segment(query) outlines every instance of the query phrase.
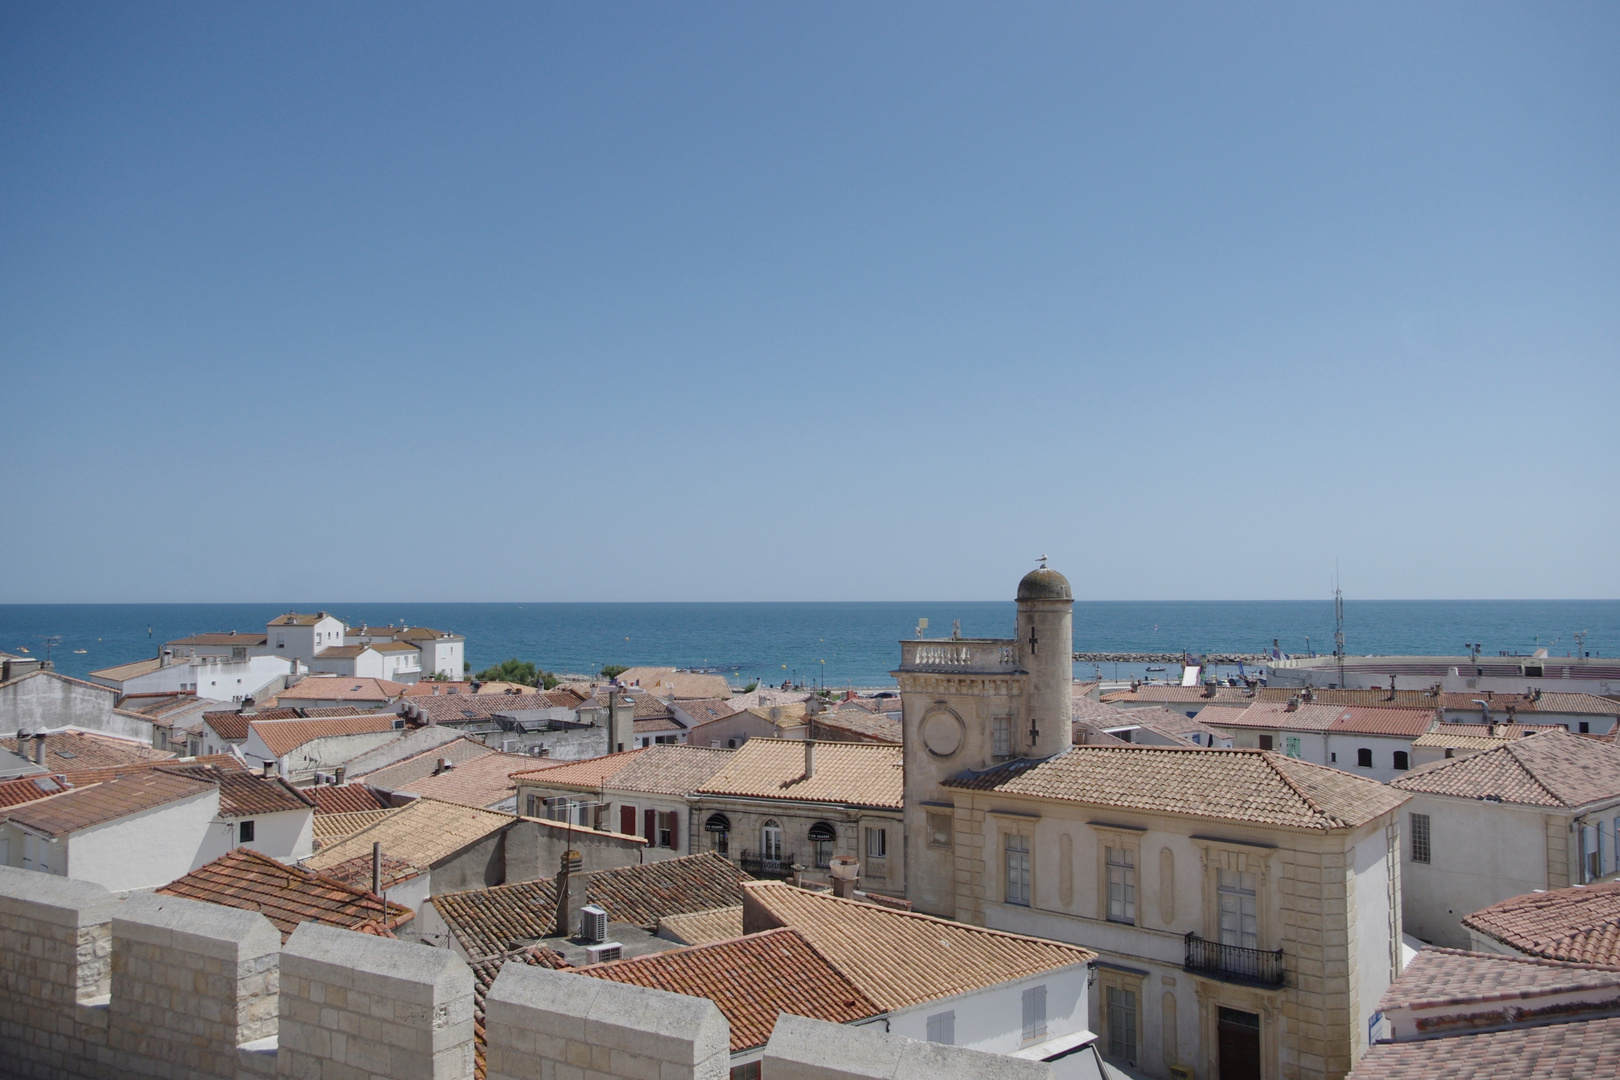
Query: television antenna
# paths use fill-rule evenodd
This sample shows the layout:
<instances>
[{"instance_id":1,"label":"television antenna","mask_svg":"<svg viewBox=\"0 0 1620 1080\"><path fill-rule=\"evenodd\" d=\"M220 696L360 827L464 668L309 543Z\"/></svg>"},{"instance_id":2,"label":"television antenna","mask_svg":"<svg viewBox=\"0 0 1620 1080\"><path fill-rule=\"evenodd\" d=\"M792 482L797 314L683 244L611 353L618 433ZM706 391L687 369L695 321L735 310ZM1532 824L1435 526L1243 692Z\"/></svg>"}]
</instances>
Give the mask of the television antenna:
<instances>
[{"instance_id":1,"label":"television antenna","mask_svg":"<svg viewBox=\"0 0 1620 1080\"><path fill-rule=\"evenodd\" d=\"M47 650L47 663L51 663L51 654L53 649L60 646L63 640L60 635L48 635L40 638Z\"/></svg>"},{"instance_id":2,"label":"television antenna","mask_svg":"<svg viewBox=\"0 0 1620 1080\"><path fill-rule=\"evenodd\" d=\"M1576 657L1580 658L1585 655L1584 644L1589 632L1585 630L1574 632L1573 636L1576 642Z\"/></svg>"},{"instance_id":3,"label":"television antenna","mask_svg":"<svg viewBox=\"0 0 1620 1080\"><path fill-rule=\"evenodd\" d=\"M1338 664L1338 684L1340 689L1345 689L1345 643L1343 625L1343 605L1342 590L1339 586L1339 573L1336 565L1335 578L1335 633L1334 637L1335 649L1335 654Z\"/></svg>"}]
</instances>

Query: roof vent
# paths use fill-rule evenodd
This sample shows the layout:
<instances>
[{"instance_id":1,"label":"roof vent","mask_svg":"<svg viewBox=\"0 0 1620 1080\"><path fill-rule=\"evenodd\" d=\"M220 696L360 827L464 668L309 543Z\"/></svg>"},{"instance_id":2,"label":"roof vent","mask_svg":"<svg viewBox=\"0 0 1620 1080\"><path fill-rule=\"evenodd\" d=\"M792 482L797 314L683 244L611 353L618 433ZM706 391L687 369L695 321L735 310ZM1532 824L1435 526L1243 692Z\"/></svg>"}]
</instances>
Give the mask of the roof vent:
<instances>
[{"instance_id":1,"label":"roof vent","mask_svg":"<svg viewBox=\"0 0 1620 1080\"><path fill-rule=\"evenodd\" d=\"M607 912L597 904L586 905L581 909L580 932L582 938L589 943L594 943L601 948L606 936L607 924ZM604 959L618 959L618 955ZM593 961L603 959L603 957L594 957ZM614 948L619 948L615 943Z\"/></svg>"},{"instance_id":2,"label":"roof vent","mask_svg":"<svg viewBox=\"0 0 1620 1080\"><path fill-rule=\"evenodd\" d=\"M585 948L589 964L623 959L623 946L617 942L605 942L598 944L590 945Z\"/></svg>"}]
</instances>

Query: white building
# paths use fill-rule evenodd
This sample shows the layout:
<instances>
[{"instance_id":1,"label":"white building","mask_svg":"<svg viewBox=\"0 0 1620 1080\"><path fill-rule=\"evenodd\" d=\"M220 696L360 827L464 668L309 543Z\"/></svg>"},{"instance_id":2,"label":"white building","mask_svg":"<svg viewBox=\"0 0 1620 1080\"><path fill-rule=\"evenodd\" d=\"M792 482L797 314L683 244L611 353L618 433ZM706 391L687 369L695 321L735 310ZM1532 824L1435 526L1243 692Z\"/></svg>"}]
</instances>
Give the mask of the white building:
<instances>
[{"instance_id":1,"label":"white building","mask_svg":"<svg viewBox=\"0 0 1620 1080\"><path fill-rule=\"evenodd\" d=\"M194 859L194 866L203 865L238 847L246 848L284 863L292 864L309 857L313 851L313 827L314 801L278 777L264 777L244 771L222 771L214 774L220 790L219 811L202 849Z\"/></svg>"},{"instance_id":2,"label":"white building","mask_svg":"<svg viewBox=\"0 0 1620 1080\"><path fill-rule=\"evenodd\" d=\"M200 698L219 701L241 701L248 696L261 697L281 689L294 667L286 658L261 655L235 659L206 654L178 658L166 652L160 656L92 672L89 677L93 682L113 689L123 696L150 694L192 694Z\"/></svg>"},{"instance_id":3,"label":"white building","mask_svg":"<svg viewBox=\"0 0 1620 1080\"><path fill-rule=\"evenodd\" d=\"M219 786L210 779L156 768L0 810L0 863L96 883L116 893L157 888L198 866L198 855L208 849L211 831L218 828Z\"/></svg>"},{"instance_id":4,"label":"white building","mask_svg":"<svg viewBox=\"0 0 1620 1080\"><path fill-rule=\"evenodd\" d=\"M271 763L276 774L290 781L308 780L319 771L333 771L366 751L395 740L403 721L392 713L311 719L250 721L247 737L240 747L241 756L251 767L260 768Z\"/></svg>"},{"instance_id":5,"label":"white building","mask_svg":"<svg viewBox=\"0 0 1620 1080\"><path fill-rule=\"evenodd\" d=\"M1437 726L1435 710L1416 708L1391 708L1321 703L1258 701L1248 705L1211 704L1199 712L1198 722L1229 734L1235 746L1275 751L1285 755L1387 783L1414 767L1414 742Z\"/></svg>"},{"instance_id":6,"label":"white building","mask_svg":"<svg viewBox=\"0 0 1620 1080\"><path fill-rule=\"evenodd\" d=\"M267 642L265 649L269 655L278 656L291 660L311 661L324 649L345 644L345 625L341 620L323 610L312 614L289 613L271 620L267 625Z\"/></svg>"},{"instance_id":7,"label":"white building","mask_svg":"<svg viewBox=\"0 0 1620 1080\"><path fill-rule=\"evenodd\" d=\"M1412 797L1402 812L1405 836L1402 875L1403 922L1407 932L1431 944L1468 948L1471 940L1461 921L1465 916L1511 897L1536 890L1557 889L1610 878L1616 873L1615 838L1620 825L1620 747L1556 730L1513 740L1497 748L1421 766L1390 785Z\"/></svg>"}]
</instances>

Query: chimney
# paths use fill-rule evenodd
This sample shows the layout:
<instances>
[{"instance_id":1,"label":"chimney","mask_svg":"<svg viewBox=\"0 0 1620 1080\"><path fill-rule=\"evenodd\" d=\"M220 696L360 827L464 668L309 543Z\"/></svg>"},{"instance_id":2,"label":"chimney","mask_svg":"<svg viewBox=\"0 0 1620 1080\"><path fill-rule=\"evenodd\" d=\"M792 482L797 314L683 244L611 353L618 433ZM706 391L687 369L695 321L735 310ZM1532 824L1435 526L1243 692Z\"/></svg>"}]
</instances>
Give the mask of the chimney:
<instances>
[{"instance_id":1,"label":"chimney","mask_svg":"<svg viewBox=\"0 0 1620 1080\"><path fill-rule=\"evenodd\" d=\"M815 776L815 753L816 745L815 740L807 738L804 743L804 775L807 780Z\"/></svg>"},{"instance_id":2,"label":"chimney","mask_svg":"<svg viewBox=\"0 0 1620 1080\"><path fill-rule=\"evenodd\" d=\"M374 841L372 848L372 858L371 889L374 894L381 896L381 846L380 841Z\"/></svg>"},{"instance_id":3,"label":"chimney","mask_svg":"<svg viewBox=\"0 0 1620 1080\"><path fill-rule=\"evenodd\" d=\"M35 738L34 762L38 765L43 766L45 762L45 757L47 737L46 733L37 733Z\"/></svg>"},{"instance_id":4,"label":"chimney","mask_svg":"<svg viewBox=\"0 0 1620 1080\"><path fill-rule=\"evenodd\" d=\"M433 775L437 776L453 768L452 764L446 757L439 757Z\"/></svg>"},{"instance_id":5,"label":"chimney","mask_svg":"<svg viewBox=\"0 0 1620 1080\"><path fill-rule=\"evenodd\" d=\"M274 760L267 760L262 763L262 777L269 778L275 776L276 764Z\"/></svg>"},{"instance_id":6,"label":"chimney","mask_svg":"<svg viewBox=\"0 0 1620 1080\"><path fill-rule=\"evenodd\" d=\"M1216 694L1216 683L1210 682L1204 685L1201 696L1208 698L1213 698Z\"/></svg>"},{"instance_id":7,"label":"chimney","mask_svg":"<svg viewBox=\"0 0 1620 1080\"><path fill-rule=\"evenodd\" d=\"M859 861L855 856L835 856L830 860L829 873L835 895L845 899L853 899L858 881Z\"/></svg>"},{"instance_id":8,"label":"chimney","mask_svg":"<svg viewBox=\"0 0 1620 1080\"><path fill-rule=\"evenodd\" d=\"M556 883L556 918L552 936L571 937L579 926L580 912L585 905L585 882L582 872L582 857L578 851L570 849L563 853Z\"/></svg>"},{"instance_id":9,"label":"chimney","mask_svg":"<svg viewBox=\"0 0 1620 1080\"><path fill-rule=\"evenodd\" d=\"M1393 702L1396 698L1396 687L1397 677L1393 673L1390 677L1389 700Z\"/></svg>"},{"instance_id":10,"label":"chimney","mask_svg":"<svg viewBox=\"0 0 1620 1080\"><path fill-rule=\"evenodd\" d=\"M1284 710L1286 712L1294 712L1299 708L1300 700L1298 696L1290 696Z\"/></svg>"},{"instance_id":11,"label":"chimney","mask_svg":"<svg viewBox=\"0 0 1620 1080\"><path fill-rule=\"evenodd\" d=\"M346 774L346 766L338 766L335 771L334 784L341 785L345 782Z\"/></svg>"},{"instance_id":12,"label":"chimney","mask_svg":"<svg viewBox=\"0 0 1620 1080\"><path fill-rule=\"evenodd\" d=\"M1302 689L1301 700L1306 703L1313 701L1314 695L1314 687L1307 685Z\"/></svg>"},{"instance_id":13,"label":"chimney","mask_svg":"<svg viewBox=\"0 0 1620 1080\"><path fill-rule=\"evenodd\" d=\"M634 739L633 734L633 710L626 711L620 706L618 689L610 685L608 693L608 717L609 753L623 752L633 748Z\"/></svg>"},{"instance_id":14,"label":"chimney","mask_svg":"<svg viewBox=\"0 0 1620 1080\"><path fill-rule=\"evenodd\" d=\"M857 699L858 695L857 691L853 689L847 689L844 694L843 701L853 701Z\"/></svg>"}]
</instances>

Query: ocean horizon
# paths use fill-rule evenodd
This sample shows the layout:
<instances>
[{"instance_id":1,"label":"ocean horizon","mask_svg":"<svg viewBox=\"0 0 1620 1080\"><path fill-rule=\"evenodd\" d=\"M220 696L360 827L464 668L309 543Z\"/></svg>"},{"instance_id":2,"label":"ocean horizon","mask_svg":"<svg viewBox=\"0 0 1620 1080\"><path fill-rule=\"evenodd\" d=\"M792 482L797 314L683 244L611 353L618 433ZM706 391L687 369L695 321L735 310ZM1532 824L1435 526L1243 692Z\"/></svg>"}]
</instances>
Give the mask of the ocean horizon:
<instances>
[{"instance_id":1,"label":"ocean horizon","mask_svg":"<svg viewBox=\"0 0 1620 1080\"><path fill-rule=\"evenodd\" d=\"M1015 608L1010 601L527 603L0 604L0 651L45 657L50 636L61 640L48 650L59 672L72 676L152 656L168 640L213 630L262 631L267 620L290 610L327 610L352 625L413 624L463 634L467 658L474 672L513 656L560 673L592 673L609 664L658 664L718 671L740 686L752 681L868 686L889 685L900 654L897 641L914 636L919 619L929 619L926 637L947 638L958 621L964 637L1010 636ZM1480 642L1483 655L1526 654L1545 647L1554 656L1574 655L1576 632L1586 632L1584 649L1593 655L1620 656L1620 600L1345 600L1346 652L1351 655L1459 655L1467 642ZM1267 652L1275 639L1284 653L1331 653L1334 625L1332 601L1080 601L1075 604L1075 649L1090 652ZM1105 665L1103 677L1142 675L1141 666ZM1097 674L1092 665L1076 665L1076 676Z\"/></svg>"}]
</instances>

